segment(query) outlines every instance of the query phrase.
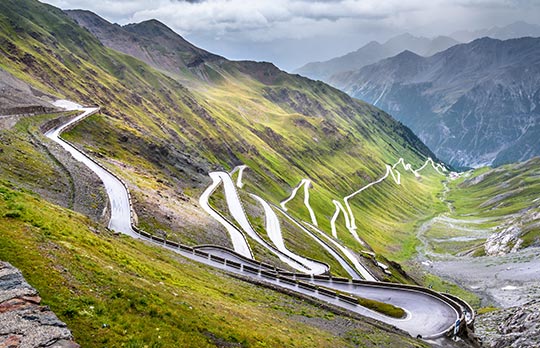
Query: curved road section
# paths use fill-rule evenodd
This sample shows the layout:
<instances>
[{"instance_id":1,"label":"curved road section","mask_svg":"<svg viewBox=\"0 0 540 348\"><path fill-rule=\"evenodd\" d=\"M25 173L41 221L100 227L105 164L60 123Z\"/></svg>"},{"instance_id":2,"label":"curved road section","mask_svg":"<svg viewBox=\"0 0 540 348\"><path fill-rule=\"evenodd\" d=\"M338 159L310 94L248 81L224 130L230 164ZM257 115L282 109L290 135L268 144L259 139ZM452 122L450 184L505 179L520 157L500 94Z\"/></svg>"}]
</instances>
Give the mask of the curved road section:
<instances>
[{"instance_id":1,"label":"curved road section","mask_svg":"<svg viewBox=\"0 0 540 348\"><path fill-rule=\"evenodd\" d=\"M225 227L228 232L235 251L240 254L251 259L254 259L250 248L243 234L231 223L211 208L208 202L210 196L216 189L222 181L221 177L215 173L211 173L209 174L213 182L203 193L199 199L199 204L208 214Z\"/></svg>"},{"instance_id":2,"label":"curved road section","mask_svg":"<svg viewBox=\"0 0 540 348\"><path fill-rule=\"evenodd\" d=\"M392 318L376 312L368 313L363 314L367 316L397 327L408 332L415 337L419 335L427 338L429 336L440 336L446 332L453 322L459 318L459 314L455 309L439 298L413 289L391 288L387 288L383 285L355 284L313 280L312 283L364 298L375 300L381 302L388 303L406 310L407 316L402 319Z\"/></svg>"},{"instance_id":3,"label":"curved road section","mask_svg":"<svg viewBox=\"0 0 540 348\"><path fill-rule=\"evenodd\" d=\"M308 210L310 215L311 220L313 225L318 226L318 225L315 213L311 206L309 202L309 189L311 185L311 179L302 179L298 185L294 188L289 198L283 200L280 204L283 210L287 212L286 204L293 199L296 195L300 187L304 186L304 204Z\"/></svg>"},{"instance_id":4,"label":"curved road section","mask_svg":"<svg viewBox=\"0 0 540 348\"><path fill-rule=\"evenodd\" d=\"M235 172L238 171L237 181L236 182L236 186L239 188L243 188L244 185L242 181L243 173L244 171L247 167L247 165L239 165L241 166L236 166L230 173L231 178Z\"/></svg>"},{"instance_id":5,"label":"curved road section","mask_svg":"<svg viewBox=\"0 0 540 348\"><path fill-rule=\"evenodd\" d=\"M223 183L225 196L229 211L232 216L246 233L246 234L268 250L276 255L282 261L290 266L294 269L307 274L312 274L315 272L304 264L277 249L273 247L263 239L259 235L252 227L246 215L234 183L229 173L223 172L213 172L208 174L215 180L219 180ZM208 196L201 197L200 201L202 205L207 205ZM325 272L323 271L316 274L321 274Z\"/></svg>"},{"instance_id":6,"label":"curved road section","mask_svg":"<svg viewBox=\"0 0 540 348\"><path fill-rule=\"evenodd\" d=\"M48 131L45 135L49 138L57 143L67 151L77 160L81 162L91 169L103 182L109 199L111 211L111 218L108 227L112 230L126 234L136 238L138 237L137 233L131 228L131 206L128 192L121 181L88 157L60 138L60 134L69 127L89 116L97 112L100 108L84 108L77 104L63 100L59 100L53 104L68 111L79 110L83 112L68 122Z\"/></svg>"},{"instance_id":7,"label":"curved road section","mask_svg":"<svg viewBox=\"0 0 540 348\"><path fill-rule=\"evenodd\" d=\"M252 194L250 195L254 198L262 205L265 212L266 227L266 231L270 239L279 251L302 264L310 269L310 273L315 274L322 274L330 270L326 264L307 259L293 252L286 248L281 231L279 220L272 208L266 201L257 195Z\"/></svg>"}]
</instances>

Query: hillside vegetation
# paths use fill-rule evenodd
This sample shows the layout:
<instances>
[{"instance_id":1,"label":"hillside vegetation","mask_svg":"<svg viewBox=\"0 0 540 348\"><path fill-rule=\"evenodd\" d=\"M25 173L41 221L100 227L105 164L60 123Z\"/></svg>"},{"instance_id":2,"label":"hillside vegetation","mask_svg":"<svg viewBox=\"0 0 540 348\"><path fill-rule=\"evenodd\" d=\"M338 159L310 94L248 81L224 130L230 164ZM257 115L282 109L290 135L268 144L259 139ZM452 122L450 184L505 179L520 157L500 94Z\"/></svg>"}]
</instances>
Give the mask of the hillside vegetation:
<instances>
[{"instance_id":1,"label":"hillside vegetation","mask_svg":"<svg viewBox=\"0 0 540 348\"><path fill-rule=\"evenodd\" d=\"M247 283L159 248L122 236L116 236L80 214L51 204L28 192L18 189L5 180L0 185L0 259L10 262L21 270L26 278L39 292L44 302L72 329L76 341L85 347L121 346L136 347L171 347L175 346L206 347L224 346L239 347L295 346L300 347L343 347L393 345L420 347L422 343L393 332L319 308L302 300Z\"/></svg>"},{"instance_id":2,"label":"hillside vegetation","mask_svg":"<svg viewBox=\"0 0 540 348\"><path fill-rule=\"evenodd\" d=\"M540 246L540 203L538 197L539 187L538 172L539 158L534 158L526 162L511 164L495 168L488 167L463 173L458 179L448 182L448 192L441 197L448 207L445 213L431 221L423 233L427 240L430 252L441 255L445 254L478 256L491 255L501 255L527 248Z\"/></svg>"},{"instance_id":3,"label":"hillside vegetation","mask_svg":"<svg viewBox=\"0 0 540 348\"><path fill-rule=\"evenodd\" d=\"M51 95L101 107L101 112L86 119L63 135L125 180L130 188L139 226L151 233L187 244L216 244L231 248L228 234L199 207L198 198L210 182L208 171L229 170L240 164L248 164L241 193L250 219L264 237L261 209L246 193L253 192L277 206L303 178L311 179L310 202L322 232L331 235L330 221L335 211L333 199L339 200L385 175L385 164L395 164L400 157L417 169L433 154L410 130L377 108L353 99L326 84L282 72L270 63L232 62L193 47L156 20L107 31L112 43L143 44L151 58L184 48L190 52L175 55L173 60L139 59L99 40L97 31L84 29L59 9L30 0L0 2L0 67L11 75ZM3 141L1 149L0 258L19 267L45 300L72 329L78 342L86 346L122 345L129 346L219 346L422 346L410 338L309 305L300 300L251 285L168 252L106 231L103 222L107 220L107 203L96 177L86 171L40 134L57 115L42 115L24 118L13 127L0 130ZM414 254L416 245L414 226L445 209L439 198L444 177L429 166L418 177L398 166L402 178L399 184L390 177L350 199L361 243L347 231L343 214L337 218L337 237L384 280L412 282L392 260L406 260ZM347 275L329 254L292 223L285 223L285 243L290 250L330 264L332 275ZM311 218L304 203L303 190L287 206L293 217L310 222ZM274 257L252 243L256 258L282 266ZM223 195L218 189L211 203L218 208L224 207ZM390 265L391 275L383 272L376 261ZM96 21L106 29L110 23ZM135 34L140 41L129 41Z\"/></svg>"},{"instance_id":4,"label":"hillside vegetation","mask_svg":"<svg viewBox=\"0 0 540 348\"><path fill-rule=\"evenodd\" d=\"M179 70L169 71L154 58L153 66L107 47L88 31L80 27L61 11L34 1L3 1L0 63L3 69L45 91L86 104L100 104L103 113L91 117L67 134L66 138L81 145L126 180L132 191L140 225L152 233L166 233L172 238L190 244L210 243L228 245L225 232L197 206L197 198L209 182L206 173L214 169L228 169L245 162L250 168L251 191L276 204L288 196L292 187L303 178L310 178L314 185L312 203L324 230L329 234L328 223L334 212L333 199L339 199L383 175L385 163L394 163L400 156L417 168L432 154L409 130L378 109L355 100L324 84L284 73L268 63L233 62L197 51L201 59L180 69L192 69L176 80ZM413 241L408 229L418 220L436 211L435 194L441 188L439 180L427 177L420 180L404 178L401 188L386 183L350 201L358 218L359 233L374 248L390 257L410 254ZM123 36L135 31L138 37L158 43L179 40L159 22L151 21L125 29ZM341 225L339 234L356 251L363 248L351 239ZM175 46L162 44L159 51L153 51L151 46L144 46L154 57ZM304 217L302 210L298 208L297 216Z\"/></svg>"}]
</instances>

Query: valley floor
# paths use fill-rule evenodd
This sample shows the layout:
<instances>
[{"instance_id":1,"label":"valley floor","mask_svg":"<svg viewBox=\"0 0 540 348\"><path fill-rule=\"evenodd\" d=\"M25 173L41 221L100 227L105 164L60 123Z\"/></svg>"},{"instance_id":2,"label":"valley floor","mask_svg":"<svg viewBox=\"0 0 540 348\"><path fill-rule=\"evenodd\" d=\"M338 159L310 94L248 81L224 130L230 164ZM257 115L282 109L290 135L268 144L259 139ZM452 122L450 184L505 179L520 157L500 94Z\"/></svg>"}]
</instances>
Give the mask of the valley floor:
<instances>
[{"instance_id":1,"label":"valley floor","mask_svg":"<svg viewBox=\"0 0 540 348\"><path fill-rule=\"evenodd\" d=\"M479 295L482 300L482 306L510 307L522 305L538 297L540 290L540 259L538 259L540 248L530 248L502 256L464 257L450 257L432 262L426 267L427 271L448 279Z\"/></svg>"},{"instance_id":2,"label":"valley floor","mask_svg":"<svg viewBox=\"0 0 540 348\"><path fill-rule=\"evenodd\" d=\"M487 186L491 191L474 186L482 183L485 177L495 176L502 172L500 168L491 170L483 169L470 173L464 173L460 181L446 183L444 191L440 198L447 206L447 211L423 223L417 230L417 236L420 243L415 261L425 272L436 275L477 295L480 300L479 306L505 308L523 305L536 298L540 292L540 248L535 246L519 249L526 237L515 233L533 223L534 219L524 218L536 212L535 201L527 203L527 197L517 199L502 189L508 176L495 177L494 184ZM534 168L534 160L514 167ZM533 234L535 231L534 226L525 231ZM470 190L474 195L467 197L465 190ZM530 189L534 189L533 183L529 183ZM507 195L507 199L495 199ZM523 180L529 180L527 173Z\"/></svg>"}]
</instances>

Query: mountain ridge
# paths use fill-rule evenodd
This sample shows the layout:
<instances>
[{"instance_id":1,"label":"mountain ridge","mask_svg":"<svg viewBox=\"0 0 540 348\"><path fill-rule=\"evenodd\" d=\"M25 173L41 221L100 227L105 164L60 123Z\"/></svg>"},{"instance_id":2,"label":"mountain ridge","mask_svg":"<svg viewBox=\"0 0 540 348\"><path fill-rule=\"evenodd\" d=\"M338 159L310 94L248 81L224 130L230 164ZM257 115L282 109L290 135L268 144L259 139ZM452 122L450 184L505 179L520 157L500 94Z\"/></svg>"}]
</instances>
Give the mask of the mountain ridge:
<instances>
[{"instance_id":1,"label":"mountain ridge","mask_svg":"<svg viewBox=\"0 0 540 348\"><path fill-rule=\"evenodd\" d=\"M207 60L224 60L224 58L206 51L193 45L162 23L154 19L122 26L111 23L91 11L83 10L66 10L65 12L68 16L95 36L106 46L113 47L118 51L137 58L157 68L165 70L177 77L194 72L191 68L195 68ZM169 51L167 55L152 54L155 48L166 44Z\"/></svg>"},{"instance_id":2,"label":"mountain ridge","mask_svg":"<svg viewBox=\"0 0 540 348\"><path fill-rule=\"evenodd\" d=\"M537 103L540 62L540 38L524 38L499 40L485 37L466 44L460 44L427 58L398 55L366 67L354 73L337 75L332 78L333 83L355 97L374 103L392 114L410 127L444 160L456 166L477 166L489 164L498 164L528 159L539 153L540 149L534 147L534 141L524 148L524 140L532 138L536 131L539 110L535 107ZM467 114L473 118L467 119Z\"/></svg>"},{"instance_id":3,"label":"mountain ridge","mask_svg":"<svg viewBox=\"0 0 540 348\"><path fill-rule=\"evenodd\" d=\"M382 59L393 56L405 50L409 50L424 56L429 56L458 43L458 41L446 36L438 36L432 39L421 37L416 37L408 33L406 33L391 38L382 44L376 41L372 41L356 50L345 55L321 62L316 62L308 63L293 72L318 80L322 80L328 83L330 77L338 73L357 70L364 66L372 64Z\"/></svg>"},{"instance_id":4,"label":"mountain ridge","mask_svg":"<svg viewBox=\"0 0 540 348\"><path fill-rule=\"evenodd\" d=\"M168 54L172 47L158 41L172 33L153 20L129 28L140 31L144 43L132 42L139 55L146 47L148 63L107 46L60 11L29 0L0 2L0 66L20 79L56 95L102 106L102 112L89 117L63 135L126 182L140 228L173 243L227 245L228 234L201 211L197 197L209 187L208 172L221 172L228 177L239 164L248 166L238 195L246 204L242 209L253 228L268 240L261 209L249 194L256 194L275 204L290 195L286 208L297 220L317 221L306 217L314 210L322 236L330 238L329 222L336 198L342 199L352 213L332 217L337 237L359 261L374 270L381 279L397 282L418 282L441 292L466 293L450 283L422 273L413 281L394 260L410 260L419 246L415 235L418 224L445 207L442 177L428 174L440 171L432 161L424 159L433 154L408 128L375 107L356 100L323 83L288 74L267 63L205 59L204 53L185 45L171 60L159 61L151 57ZM87 217L53 205L24 189L32 179L35 187L47 189L50 180L62 181L67 174L47 169L61 166L40 144L41 138L35 128L55 115L26 118L11 131L1 130L0 157L0 244L0 255L19 264L73 329L78 341L91 347L109 344L171 346L180 342L187 346L239 345L308 346L423 346L429 344L345 318L244 282L149 245L117 235ZM327 253L284 218L283 241L291 251L329 262ZM231 215L221 190L215 190L209 202L227 218ZM253 243L256 259L280 268L282 262ZM413 67L423 58L405 51L399 56ZM345 229L347 216L356 220L358 237ZM331 275L343 276L343 270L334 261ZM305 184L303 193L292 195L299 182ZM147 38L156 38L151 46L145 46ZM148 330L148 323L156 323L156 330ZM251 330L244 329L254 322L258 324ZM201 60L189 67L192 58ZM181 43L175 36L170 41Z\"/></svg>"},{"instance_id":5,"label":"mountain ridge","mask_svg":"<svg viewBox=\"0 0 540 348\"><path fill-rule=\"evenodd\" d=\"M384 175L385 163L393 163L402 157L416 168L434 155L410 130L380 110L325 84L283 72L270 63L203 59L198 67L168 71L154 61L153 66L103 44L88 28L84 29L60 10L39 5L35 1L23 0L27 13L11 1L3 2L0 7L11 19L2 23L1 41L15 50L2 50L0 64L18 77L51 93L88 105L100 105L102 112L84 120L63 136L92 155L102 158L109 169L125 179L130 189L141 228L186 244L229 244L226 231L208 216L197 203L197 198L209 184L208 172L231 169L240 164L248 164L253 179L249 190L270 202L279 202L302 178L309 178L318 191L313 194L313 209L324 216L335 208L331 199L341 197ZM402 250L401 241L411 237L402 225L434 209L430 192L441 185L435 177L422 180L409 180L400 192L391 190L390 182L381 186L382 195L373 190L374 199L360 208L361 201L351 203L352 210L363 209L370 216L357 223L365 230L367 243L381 238L380 229L397 232L391 237L389 232L377 246L379 252ZM152 56L167 54L173 45L148 46ZM98 21L98 25L120 35L134 36L120 27ZM384 219L379 213L377 201L390 200ZM269 262L280 262L258 249L256 257ZM330 218L321 221L321 228L330 230ZM12 36L12 22L19 27L19 36ZM316 244L309 252L325 255ZM337 224L340 230L346 229L341 218ZM402 207L411 205L418 209L404 211ZM160 24L151 21L144 24L152 27ZM138 53L143 45L134 42ZM345 243L357 243L346 236ZM38 32L34 39L27 31ZM191 56L193 51L189 47L185 49ZM299 208L299 217L305 213Z\"/></svg>"}]
</instances>

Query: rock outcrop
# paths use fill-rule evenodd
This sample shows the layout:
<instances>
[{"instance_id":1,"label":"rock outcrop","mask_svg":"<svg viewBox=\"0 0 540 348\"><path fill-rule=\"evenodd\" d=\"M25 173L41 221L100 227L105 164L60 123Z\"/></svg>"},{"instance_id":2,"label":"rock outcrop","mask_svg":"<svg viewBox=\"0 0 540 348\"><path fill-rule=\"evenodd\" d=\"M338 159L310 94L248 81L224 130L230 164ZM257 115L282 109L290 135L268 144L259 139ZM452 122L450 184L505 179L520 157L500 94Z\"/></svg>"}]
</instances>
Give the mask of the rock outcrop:
<instances>
[{"instance_id":1,"label":"rock outcrop","mask_svg":"<svg viewBox=\"0 0 540 348\"><path fill-rule=\"evenodd\" d=\"M477 336L483 339L483 346L493 348L505 348L540 347L540 300L535 300L522 306L505 309L478 316L475 324Z\"/></svg>"},{"instance_id":2,"label":"rock outcrop","mask_svg":"<svg viewBox=\"0 0 540 348\"><path fill-rule=\"evenodd\" d=\"M537 246L540 241L536 240L525 245L523 239L526 234L532 231L538 230L540 223L540 213L537 208L529 207L529 208L522 210L519 214L511 215L500 225L495 229L495 233L490 236L486 241L485 246L486 255L495 256L499 256L516 252L522 247Z\"/></svg>"},{"instance_id":3,"label":"rock outcrop","mask_svg":"<svg viewBox=\"0 0 540 348\"><path fill-rule=\"evenodd\" d=\"M80 346L73 341L72 333L63 322L46 306L40 306L41 299L36 290L27 283L19 270L8 263L0 261L0 348L50 347L61 348L76 348Z\"/></svg>"}]
</instances>

